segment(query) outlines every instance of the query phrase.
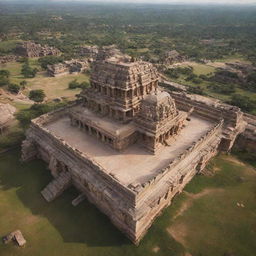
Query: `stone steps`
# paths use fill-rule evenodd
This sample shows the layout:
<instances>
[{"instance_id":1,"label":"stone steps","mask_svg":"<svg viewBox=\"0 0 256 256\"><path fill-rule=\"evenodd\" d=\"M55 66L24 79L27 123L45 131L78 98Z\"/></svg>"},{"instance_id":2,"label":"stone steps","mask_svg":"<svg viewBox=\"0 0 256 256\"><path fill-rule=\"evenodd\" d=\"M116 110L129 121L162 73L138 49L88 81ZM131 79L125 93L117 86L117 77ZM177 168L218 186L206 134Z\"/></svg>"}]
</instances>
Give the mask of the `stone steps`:
<instances>
[{"instance_id":1,"label":"stone steps","mask_svg":"<svg viewBox=\"0 0 256 256\"><path fill-rule=\"evenodd\" d=\"M70 173L66 172L61 172L58 177L51 181L41 192L42 196L46 199L45 200L49 202L52 201L56 198L63 193L63 191L69 187L71 183L71 177Z\"/></svg>"}]
</instances>

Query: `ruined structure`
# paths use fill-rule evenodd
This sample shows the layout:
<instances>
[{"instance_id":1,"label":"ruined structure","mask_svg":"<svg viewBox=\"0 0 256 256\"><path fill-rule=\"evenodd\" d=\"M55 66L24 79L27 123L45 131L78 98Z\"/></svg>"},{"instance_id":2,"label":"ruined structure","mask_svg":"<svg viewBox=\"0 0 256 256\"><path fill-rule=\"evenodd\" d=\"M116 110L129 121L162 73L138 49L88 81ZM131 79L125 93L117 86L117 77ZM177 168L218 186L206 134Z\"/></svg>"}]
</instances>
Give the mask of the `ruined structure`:
<instances>
[{"instance_id":1,"label":"ruined structure","mask_svg":"<svg viewBox=\"0 0 256 256\"><path fill-rule=\"evenodd\" d=\"M14 113L16 112L16 108L12 106L9 104L4 104L0 103L0 136L7 130L14 119Z\"/></svg>"},{"instance_id":2,"label":"ruined structure","mask_svg":"<svg viewBox=\"0 0 256 256\"><path fill-rule=\"evenodd\" d=\"M61 53L59 50L53 47L47 46L43 46L30 41L28 41L26 42L18 43L16 49L16 53L21 56L26 57L39 57L51 55L60 55Z\"/></svg>"},{"instance_id":3,"label":"ruined structure","mask_svg":"<svg viewBox=\"0 0 256 256\"><path fill-rule=\"evenodd\" d=\"M85 60L73 60L75 59L68 61L63 61L65 62L61 63L50 65L47 66L47 74L54 77L62 75L75 73L79 73L83 72L89 68L89 65L87 61Z\"/></svg>"},{"instance_id":4,"label":"ruined structure","mask_svg":"<svg viewBox=\"0 0 256 256\"><path fill-rule=\"evenodd\" d=\"M171 50L173 51L167 51L163 57L161 61L163 64L167 65L171 65L177 63L183 62L186 61L186 57L182 55L178 52L175 50Z\"/></svg>"},{"instance_id":5,"label":"ruined structure","mask_svg":"<svg viewBox=\"0 0 256 256\"><path fill-rule=\"evenodd\" d=\"M124 54L118 49L116 45L111 45L107 46L100 47L96 46L81 46L78 51L80 56L82 56L88 59L89 63L90 62L97 60L103 60L108 59L114 57L121 59L119 58L125 58L130 59L130 57L129 56Z\"/></svg>"},{"instance_id":6,"label":"ruined structure","mask_svg":"<svg viewBox=\"0 0 256 256\"><path fill-rule=\"evenodd\" d=\"M256 157L256 116L251 115L247 114L244 114L244 119L247 123L246 128L243 133L240 134L236 142L236 147L240 150L244 150L255 154Z\"/></svg>"},{"instance_id":7,"label":"ruined structure","mask_svg":"<svg viewBox=\"0 0 256 256\"><path fill-rule=\"evenodd\" d=\"M85 57L89 59L91 61L95 60L99 51L99 47L97 46L80 46L78 49L78 54L83 57Z\"/></svg>"},{"instance_id":8,"label":"ruined structure","mask_svg":"<svg viewBox=\"0 0 256 256\"><path fill-rule=\"evenodd\" d=\"M13 62L17 60L19 58L17 56L13 55L3 55L5 56L0 56L0 64L5 64L9 62Z\"/></svg>"},{"instance_id":9,"label":"ruined structure","mask_svg":"<svg viewBox=\"0 0 256 256\"><path fill-rule=\"evenodd\" d=\"M208 161L221 150L229 151L232 147L237 136L245 130L246 124L239 108L214 102L210 102L203 98L199 99L180 92L167 93L158 89L158 73L151 63L143 62L132 62L122 58L111 58L97 61L92 65L91 86L80 94L78 101L68 107L47 114L33 120L22 147L22 160L27 161L37 157L46 161L53 176L53 181L44 188L42 194L47 201L52 201L72 184L82 193L79 198L84 195L103 212L110 218L113 223L130 239L136 244L140 241L156 218L166 206L170 205L174 196L182 191L184 187L197 173L201 173Z\"/></svg>"}]
</instances>

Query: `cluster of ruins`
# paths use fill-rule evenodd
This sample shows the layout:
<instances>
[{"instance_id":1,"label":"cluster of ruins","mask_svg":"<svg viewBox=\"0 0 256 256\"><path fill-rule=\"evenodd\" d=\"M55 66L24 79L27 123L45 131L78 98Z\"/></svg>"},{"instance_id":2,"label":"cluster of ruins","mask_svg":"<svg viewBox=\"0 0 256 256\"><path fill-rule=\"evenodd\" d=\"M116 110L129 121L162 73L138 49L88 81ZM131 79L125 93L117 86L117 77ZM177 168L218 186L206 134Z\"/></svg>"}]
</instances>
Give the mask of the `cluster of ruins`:
<instances>
[{"instance_id":1,"label":"cluster of ruins","mask_svg":"<svg viewBox=\"0 0 256 256\"><path fill-rule=\"evenodd\" d=\"M61 52L56 48L48 46L47 45L43 46L41 44L37 44L33 42L29 41L25 42L22 42L17 44L16 51L17 54L24 57L29 57L29 58L46 56L53 55L55 55L56 56L61 54Z\"/></svg>"},{"instance_id":2,"label":"cluster of ruins","mask_svg":"<svg viewBox=\"0 0 256 256\"><path fill-rule=\"evenodd\" d=\"M113 57L119 58L123 58L125 55L118 49L116 45L111 45L107 46L100 47L96 46L83 46L79 47L78 52L79 56L81 56L87 58L91 62L97 60L102 60ZM129 58L129 56L126 56L126 58Z\"/></svg>"},{"instance_id":3,"label":"cluster of ruins","mask_svg":"<svg viewBox=\"0 0 256 256\"><path fill-rule=\"evenodd\" d=\"M80 60L72 59L72 60L61 62L63 63L59 63L47 66L47 71L48 75L54 77L62 75L69 74L80 73L85 71L89 68L89 64L87 60Z\"/></svg>"},{"instance_id":4,"label":"cluster of ruins","mask_svg":"<svg viewBox=\"0 0 256 256\"><path fill-rule=\"evenodd\" d=\"M108 216L113 223L134 243L138 243L156 218L164 208L171 204L172 200L196 174L201 173L208 161L220 151L229 152L233 146L238 136L251 136L251 132L256 126L251 117L243 114L239 108L224 104L219 101L175 91L167 92L158 87L158 73L152 64L141 61L134 61L123 56L119 58L102 55L93 62L91 76L91 87L82 91L77 101L66 107L44 115L33 120L22 147L22 158L24 162L36 158L40 158L47 162L53 178L41 193L47 201L52 201L62 193L69 186L73 185L84 195L104 213Z\"/></svg>"}]
</instances>

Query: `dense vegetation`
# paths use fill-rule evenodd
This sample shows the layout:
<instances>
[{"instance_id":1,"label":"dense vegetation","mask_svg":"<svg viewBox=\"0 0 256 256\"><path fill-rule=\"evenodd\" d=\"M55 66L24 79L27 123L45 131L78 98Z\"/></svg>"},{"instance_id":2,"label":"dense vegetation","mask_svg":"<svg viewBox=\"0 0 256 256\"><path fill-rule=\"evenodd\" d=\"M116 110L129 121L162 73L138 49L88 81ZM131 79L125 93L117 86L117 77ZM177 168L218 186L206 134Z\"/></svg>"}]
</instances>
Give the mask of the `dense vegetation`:
<instances>
[{"instance_id":1,"label":"dense vegetation","mask_svg":"<svg viewBox=\"0 0 256 256\"><path fill-rule=\"evenodd\" d=\"M34 40L40 43L56 46L68 56L75 55L76 47L82 44L99 45L117 44L120 49L136 56L143 55L145 59L157 60L166 50L175 49L193 59L219 59L231 55L241 55L255 62L256 58L256 32L255 28L256 20L256 7L238 7L206 6L152 5L143 5L135 4L131 5L117 4L113 5L109 4L103 5L80 3L50 3L46 4L21 2L17 1L15 4L1 3L0 14L0 31L1 37L10 42L0 44L0 54L11 52L17 40Z\"/></svg>"}]
</instances>

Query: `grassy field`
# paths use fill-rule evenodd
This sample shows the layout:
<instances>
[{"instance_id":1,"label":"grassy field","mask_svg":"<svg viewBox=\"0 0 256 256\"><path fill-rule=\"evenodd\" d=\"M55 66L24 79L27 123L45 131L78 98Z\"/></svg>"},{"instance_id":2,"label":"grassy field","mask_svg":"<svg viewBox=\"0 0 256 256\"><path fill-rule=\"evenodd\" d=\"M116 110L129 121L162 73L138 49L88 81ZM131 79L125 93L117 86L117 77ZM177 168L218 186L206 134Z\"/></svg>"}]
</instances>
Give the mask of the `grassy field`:
<instances>
[{"instance_id":1,"label":"grassy field","mask_svg":"<svg viewBox=\"0 0 256 256\"><path fill-rule=\"evenodd\" d=\"M87 256L124 255L157 255L184 256L193 255L221 256L227 253L234 253L231 255L255 256L256 222L255 218L256 210L255 198L256 180L255 170L251 167L240 162L236 158L229 156L220 156L210 164L218 173L213 177L197 176L181 195L175 199L173 205L165 210L162 216L157 219L146 236L138 247L131 244L110 222L107 217L102 214L92 205L86 201L74 208L70 202L78 195L74 188L68 190L59 198L51 203L46 203L40 195L40 191L51 179L45 165L40 161L33 161L27 164L19 163L19 151L12 151L0 157L0 236L19 228L27 240L26 248L20 248L12 243L6 245L0 244L0 256L25 255L50 256L81 255ZM237 203L241 204L245 207L238 206Z\"/></svg>"},{"instance_id":2,"label":"grassy field","mask_svg":"<svg viewBox=\"0 0 256 256\"><path fill-rule=\"evenodd\" d=\"M22 92L26 95L28 95L30 90L37 89L42 89L46 92L47 99L51 100L55 98L64 97L70 99L74 99L76 94L80 93L80 89L72 90L68 89L68 85L72 80L76 79L80 82L84 81L88 81L88 76L84 74L73 75L73 74L69 75L65 75L57 77L48 77L45 72L41 70L36 76L35 78L25 79L20 73L22 64L17 62L12 62L4 65L0 65L0 69L5 69L9 70L11 74L10 78L11 82L19 84L20 82L25 80L27 82L26 89ZM38 62L36 58L29 60L31 67L36 67L40 69Z\"/></svg>"}]
</instances>

